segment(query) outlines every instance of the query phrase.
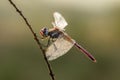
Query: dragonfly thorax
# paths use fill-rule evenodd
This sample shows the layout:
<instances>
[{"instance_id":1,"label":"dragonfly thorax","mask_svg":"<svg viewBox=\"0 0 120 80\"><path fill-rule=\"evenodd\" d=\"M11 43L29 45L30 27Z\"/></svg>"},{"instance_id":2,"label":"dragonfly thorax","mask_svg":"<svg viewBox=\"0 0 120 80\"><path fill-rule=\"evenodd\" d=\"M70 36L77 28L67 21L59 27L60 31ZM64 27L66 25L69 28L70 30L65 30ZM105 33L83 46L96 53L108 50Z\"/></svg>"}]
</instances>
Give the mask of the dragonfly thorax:
<instances>
[{"instance_id":1,"label":"dragonfly thorax","mask_svg":"<svg viewBox=\"0 0 120 80\"><path fill-rule=\"evenodd\" d=\"M55 29L50 31L49 30L48 36L50 36L52 38L57 38L63 33L57 29Z\"/></svg>"},{"instance_id":2,"label":"dragonfly thorax","mask_svg":"<svg viewBox=\"0 0 120 80\"><path fill-rule=\"evenodd\" d=\"M61 36L62 32L55 28L54 29L50 29L50 31L48 28L44 28L40 30L40 33L43 38L44 36L44 38L49 36L51 38L58 38L60 34Z\"/></svg>"}]
</instances>

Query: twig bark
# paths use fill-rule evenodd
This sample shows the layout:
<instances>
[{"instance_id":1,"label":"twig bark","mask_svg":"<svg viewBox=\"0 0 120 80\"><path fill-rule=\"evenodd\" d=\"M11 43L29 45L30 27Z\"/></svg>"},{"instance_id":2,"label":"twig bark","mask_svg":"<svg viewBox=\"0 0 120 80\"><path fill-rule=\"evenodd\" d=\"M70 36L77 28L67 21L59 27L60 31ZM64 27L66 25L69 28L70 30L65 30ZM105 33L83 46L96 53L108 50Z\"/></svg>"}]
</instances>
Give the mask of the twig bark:
<instances>
[{"instance_id":1,"label":"twig bark","mask_svg":"<svg viewBox=\"0 0 120 80\"><path fill-rule=\"evenodd\" d=\"M49 72L49 74L52 80L55 80L55 76L54 75L50 64L46 57L45 53L45 49L43 49L42 45L37 37L36 33L34 32L30 24L27 19L23 14L22 11L20 11L12 0L8 0L10 3L15 9L23 19L30 30L34 37L34 39L38 45L40 50L41 50L42 53L44 57L44 59L47 65Z\"/></svg>"}]
</instances>

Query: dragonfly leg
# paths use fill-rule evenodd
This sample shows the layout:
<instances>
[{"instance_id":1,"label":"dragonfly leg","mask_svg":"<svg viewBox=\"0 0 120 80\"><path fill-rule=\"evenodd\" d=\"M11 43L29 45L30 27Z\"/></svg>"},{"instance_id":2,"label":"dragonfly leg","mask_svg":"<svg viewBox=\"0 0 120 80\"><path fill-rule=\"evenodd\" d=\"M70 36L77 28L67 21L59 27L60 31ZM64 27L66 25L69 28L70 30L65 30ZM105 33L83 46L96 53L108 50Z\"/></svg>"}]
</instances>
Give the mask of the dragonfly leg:
<instances>
[{"instance_id":1,"label":"dragonfly leg","mask_svg":"<svg viewBox=\"0 0 120 80\"><path fill-rule=\"evenodd\" d=\"M36 35L42 42L44 39L44 38L39 36L36 34ZM41 44L43 47L47 47L45 44L41 43Z\"/></svg>"},{"instance_id":2,"label":"dragonfly leg","mask_svg":"<svg viewBox=\"0 0 120 80\"><path fill-rule=\"evenodd\" d=\"M42 44L42 43L40 44L44 47L48 47L49 46L51 42L51 38L49 36L47 43L48 44ZM46 38L38 36L36 37L40 38L41 42L42 41Z\"/></svg>"}]
</instances>

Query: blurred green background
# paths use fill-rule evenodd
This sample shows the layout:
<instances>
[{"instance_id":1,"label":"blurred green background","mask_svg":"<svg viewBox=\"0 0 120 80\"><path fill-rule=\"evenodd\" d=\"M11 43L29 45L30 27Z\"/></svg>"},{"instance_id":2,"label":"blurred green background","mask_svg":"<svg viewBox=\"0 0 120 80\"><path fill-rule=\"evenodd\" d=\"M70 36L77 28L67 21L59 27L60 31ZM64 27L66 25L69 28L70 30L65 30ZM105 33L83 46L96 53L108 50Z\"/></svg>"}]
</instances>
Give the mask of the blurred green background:
<instances>
[{"instance_id":1,"label":"blurred green background","mask_svg":"<svg viewBox=\"0 0 120 80\"><path fill-rule=\"evenodd\" d=\"M120 1L118 0L82 0L14 0L15 3L27 18L34 30L37 34L39 37L39 30L43 27L47 26L48 28L52 27L51 23L53 20L53 12L57 11L61 13L65 18L69 25L66 28L66 32L73 38L90 52L91 52L97 60L97 63L94 63L84 56L79 50L74 47L65 55L51 62L50 62L56 78L56 80L120 80L120 24ZM33 37L30 31L23 20L18 14L8 1L9 0L1 0L0 3L0 80L50 80L50 76L49 76L47 67L42 54L33 38Z\"/></svg>"}]
</instances>

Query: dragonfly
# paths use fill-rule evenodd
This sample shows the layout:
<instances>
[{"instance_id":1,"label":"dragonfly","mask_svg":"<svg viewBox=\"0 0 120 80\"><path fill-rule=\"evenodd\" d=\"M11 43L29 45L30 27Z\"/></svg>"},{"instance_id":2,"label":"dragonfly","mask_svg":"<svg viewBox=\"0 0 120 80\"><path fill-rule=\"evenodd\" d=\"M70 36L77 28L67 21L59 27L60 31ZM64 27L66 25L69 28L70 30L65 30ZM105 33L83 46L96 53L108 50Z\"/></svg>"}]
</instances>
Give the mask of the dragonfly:
<instances>
[{"instance_id":1,"label":"dragonfly","mask_svg":"<svg viewBox=\"0 0 120 80\"><path fill-rule=\"evenodd\" d=\"M96 59L90 54L92 53L90 53L84 48L80 45L65 32L65 28L68 24L63 16L58 12L54 12L53 15L54 18L54 22L52 22L53 28L49 29L45 27L40 30L40 36L41 34L42 38L46 38L49 37L47 47L45 54L48 60L51 61L65 54L74 46L77 48L83 53L91 60L94 62L96 62Z\"/></svg>"}]
</instances>

